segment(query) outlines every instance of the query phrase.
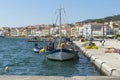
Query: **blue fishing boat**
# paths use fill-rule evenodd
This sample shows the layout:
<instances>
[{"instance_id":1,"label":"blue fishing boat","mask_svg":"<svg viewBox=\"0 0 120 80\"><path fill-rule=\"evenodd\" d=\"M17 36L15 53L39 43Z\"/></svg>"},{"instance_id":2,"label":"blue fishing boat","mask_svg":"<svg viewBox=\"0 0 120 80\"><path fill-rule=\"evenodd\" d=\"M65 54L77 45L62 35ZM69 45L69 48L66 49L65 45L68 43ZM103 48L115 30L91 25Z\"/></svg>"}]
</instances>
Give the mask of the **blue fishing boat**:
<instances>
[{"instance_id":1,"label":"blue fishing boat","mask_svg":"<svg viewBox=\"0 0 120 80\"><path fill-rule=\"evenodd\" d=\"M63 61L72 59L76 59L80 56L78 56L78 52L76 51L66 49L62 48L58 49L56 49L50 52L47 56L48 59L55 60Z\"/></svg>"}]
</instances>

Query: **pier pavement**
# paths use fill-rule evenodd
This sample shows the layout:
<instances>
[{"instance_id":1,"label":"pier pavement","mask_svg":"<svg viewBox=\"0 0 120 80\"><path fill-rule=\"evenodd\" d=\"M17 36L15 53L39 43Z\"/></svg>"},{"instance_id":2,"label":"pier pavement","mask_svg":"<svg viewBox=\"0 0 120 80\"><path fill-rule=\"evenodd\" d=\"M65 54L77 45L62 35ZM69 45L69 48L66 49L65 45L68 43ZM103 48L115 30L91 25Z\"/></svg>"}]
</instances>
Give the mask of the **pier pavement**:
<instances>
[{"instance_id":1,"label":"pier pavement","mask_svg":"<svg viewBox=\"0 0 120 80\"><path fill-rule=\"evenodd\" d=\"M119 41L112 39L114 40L107 39L109 40L105 40L105 43L103 47L102 44L101 45L100 41L92 41L97 45L98 49L85 49L85 46L86 42L76 41L73 42L77 45L75 46L78 46L80 48L84 55L88 57L91 61L94 65L95 63L95 65L100 71L100 72L104 73L108 76L116 76L120 77L120 53L105 53L105 48L108 48L106 47L111 46L115 48L120 49L120 41Z\"/></svg>"},{"instance_id":2,"label":"pier pavement","mask_svg":"<svg viewBox=\"0 0 120 80\"><path fill-rule=\"evenodd\" d=\"M15 76L12 75L8 76L0 76L0 80L120 80L120 78L119 77L115 77L101 76L78 76L70 77L56 76Z\"/></svg>"}]
</instances>

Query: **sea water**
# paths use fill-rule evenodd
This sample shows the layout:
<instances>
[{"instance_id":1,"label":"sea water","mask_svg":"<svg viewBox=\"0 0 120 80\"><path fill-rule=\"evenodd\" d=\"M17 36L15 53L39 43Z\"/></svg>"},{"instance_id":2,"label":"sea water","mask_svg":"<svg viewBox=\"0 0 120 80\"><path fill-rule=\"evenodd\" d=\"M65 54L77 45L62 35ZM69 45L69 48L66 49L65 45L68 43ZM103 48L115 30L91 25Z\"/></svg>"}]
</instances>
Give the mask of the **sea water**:
<instances>
[{"instance_id":1,"label":"sea water","mask_svg":"<svg viewBox=\"0 0 120 80\"><path fill-rule=\"evenodd\" d=\"M33 49L35 42L26 42L29 40L26 38L0 38L0 75L31 75L48 76L66 76L64 77L73 76L96 76L100 75L100 74L94 67L89 60L89 59L84 56L84 55L80 53L79 57L81 57L77 60L63 61L64 62L54 61L49 60L46 58L46 54L42 54L36 53L33 52ZM47 45L49 43L45 42L36 42L40 45L38 46L43 46L43 47ZM5 71L5 67L7 66L9 67L9 71Z\"/></svg>"}]
</instances>

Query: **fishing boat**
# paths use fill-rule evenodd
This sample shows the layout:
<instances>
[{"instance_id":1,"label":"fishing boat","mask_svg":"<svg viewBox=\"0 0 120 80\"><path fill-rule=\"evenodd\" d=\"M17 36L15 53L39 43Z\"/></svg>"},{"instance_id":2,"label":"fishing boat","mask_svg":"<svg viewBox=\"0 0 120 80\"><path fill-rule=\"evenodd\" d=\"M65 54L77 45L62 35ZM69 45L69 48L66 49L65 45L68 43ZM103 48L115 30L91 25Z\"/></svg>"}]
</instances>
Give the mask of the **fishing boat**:
<instances>
[{"instance_id":1,"label":"fishing boat","mask_svg":"<svg viewBox=\"0 0 120 80\"><path fill-rule=\"evenodd\" d=\"M46 57L49 59L54 60L63 61L73 59L77 59L79 57L78 52L74 50L73 45L69 44L69 45L66 43L62 42L62 38L61 34L62 36L61 31L61 10L62 10L60 7L59 12L59 17L60 15L59 19L60 17L59 22L60 22L59 25L59 40L58 47L55 49L49 52L49 55L48 53ZM68 46L69 46L69 47L68 48ZM71 47L70 48L70 46L71 46Z\"/></svg>"},{"instance_id":2,"label":"fishing boat","mask_svg":"<svg viewBox=\"0 0 120 80\"><path fill-rule=\"evenodd\" d=\"M70 50L62 48L58 49L56 49L50 52L47 56L48 59L54 60L63 61L68 60L75 59L79 58L78 53L77 51Z\"/></svg>"}]
</instances>

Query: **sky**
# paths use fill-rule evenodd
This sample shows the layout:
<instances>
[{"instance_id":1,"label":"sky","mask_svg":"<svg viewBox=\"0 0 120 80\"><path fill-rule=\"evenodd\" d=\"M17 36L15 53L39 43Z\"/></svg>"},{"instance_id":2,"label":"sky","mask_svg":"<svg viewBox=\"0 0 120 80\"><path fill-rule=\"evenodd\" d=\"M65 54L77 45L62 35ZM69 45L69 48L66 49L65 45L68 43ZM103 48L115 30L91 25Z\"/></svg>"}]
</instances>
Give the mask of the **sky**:
<instances>
[{"instance_id":1,"label":"sky","mask_svg":"<svg viewBox=\"0 0 120 80\"><path fill-rule=\"evenodd\" d=\"M64 8L65 12L62 17L63 18L62 23L73 23L88 19L92 19L101 18L108 16L110 16L120 14L120 0L0 0L0 27L19 27L31 25L44 24L52 24L56 22L56 20L58 13L57 9L62 8Z\"/></svg>"}]
</instances>

